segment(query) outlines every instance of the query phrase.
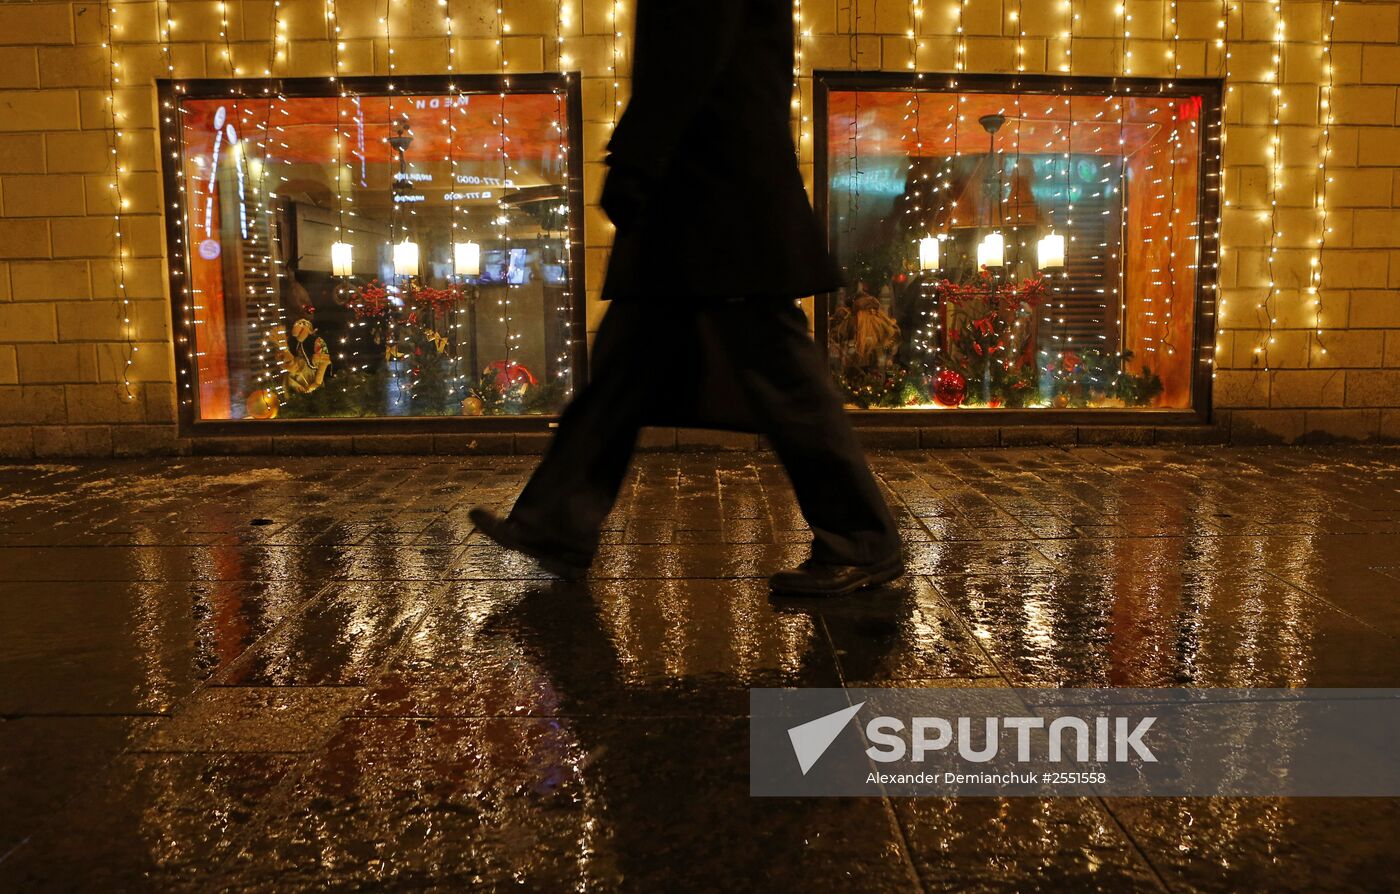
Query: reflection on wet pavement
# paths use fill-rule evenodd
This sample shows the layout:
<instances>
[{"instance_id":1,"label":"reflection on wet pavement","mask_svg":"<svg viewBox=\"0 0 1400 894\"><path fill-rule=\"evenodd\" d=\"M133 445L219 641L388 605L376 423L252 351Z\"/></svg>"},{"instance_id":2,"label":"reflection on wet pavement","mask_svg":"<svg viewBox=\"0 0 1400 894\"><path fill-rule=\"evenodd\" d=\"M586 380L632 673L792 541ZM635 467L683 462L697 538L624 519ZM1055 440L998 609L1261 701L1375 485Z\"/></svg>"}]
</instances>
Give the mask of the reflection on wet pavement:
<instances>
[{"instance_id":1,"label":"reflection on wet pavement","mask_svg":"<svg viewBox=\"0 0 1400 894\"><path fill-rule=\"evenodd\" d=\"M771 599L763 577L804 554L806 533L780 469L766 454L645 455L606 531L595 571L587 582L561 583L477 536L465 514L474 504L508 509L532 463L497 457L215 458L0 468L0 725L0 890L303 890L346 889L1080 891L1386 890L1400 879L1397 800L1157 799L753 799L748 796L747 688L757 686L1400 686L1400 452L1359 448L1246 450L1190 448L893 453L873 457L905 538L910 576L880 591L829 601Z\"/></svg>"}]
</instances>

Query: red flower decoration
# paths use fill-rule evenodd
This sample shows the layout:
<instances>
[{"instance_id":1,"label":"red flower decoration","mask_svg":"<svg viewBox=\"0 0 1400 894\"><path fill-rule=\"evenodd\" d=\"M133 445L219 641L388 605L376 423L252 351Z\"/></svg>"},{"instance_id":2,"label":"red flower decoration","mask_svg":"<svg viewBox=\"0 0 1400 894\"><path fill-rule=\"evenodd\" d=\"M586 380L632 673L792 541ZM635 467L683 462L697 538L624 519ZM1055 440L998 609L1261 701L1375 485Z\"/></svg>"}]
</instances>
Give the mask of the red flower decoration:
<instances>
[{"instance_id":1,"label":"red flower decoration","mask_svg":"<svg viewBox=\"0 0 1400 894\"><path fill-rule=\"evenodd\" d=\"M354 294L350 303L357 319L376 318L385 316L390 308L387 287L381 282L375 279L360 287Z\"/></svg>"},{"instance_id":2,"label":"red flower decoration","mask_svg":"<svg viewBox=\"0 0 1400 894\"><path fill-rule=\"evenodd\" d=\"M462 300L463 294L460 288L454 284L442 289L426 286L413 282L400 293L407 304L415 308L407 317L407 322L415 326L419 320L418 311L436 311L449 310ZM354 293L350 302L358 319L386 317L393 308L388 289L383 283L377 280L371 280Z\"/></svg>"},{"instance_id":3,"label":"red flower decoration","mask_svg":"<svg viewBox=\"0 0 1400 894\"><path fill-rule=\"evenodd\" d=\"M463 296L459 287L455 285L450 285L446 288L440 289L424 286L415 286L413 294L414 300L425 308L437 311L450 309L461 301Z\"/></svg>"}]
</instances>

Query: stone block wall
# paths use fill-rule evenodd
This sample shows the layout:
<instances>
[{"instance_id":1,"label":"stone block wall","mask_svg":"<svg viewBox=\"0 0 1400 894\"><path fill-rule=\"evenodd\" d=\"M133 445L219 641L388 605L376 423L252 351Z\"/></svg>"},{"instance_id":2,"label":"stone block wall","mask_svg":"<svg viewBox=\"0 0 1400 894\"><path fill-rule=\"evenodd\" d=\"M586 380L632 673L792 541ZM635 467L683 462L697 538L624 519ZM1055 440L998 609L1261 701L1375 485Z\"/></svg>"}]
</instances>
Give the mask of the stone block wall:
<instances>
[{"instance_id":1,"label":"stone block wall","mask_svg":"<svg viewBox=\"0 0 1400 894\"><path fill-rule=\"evenodd\" d=\"M165 263L154 80L173 69L174 77L329 76L336 56L328 13L333 5L340 27L342 75L389 74L391 36L396 74L445 72L449 56L444 15L451 15L455 70L498 73L503 52L511 72L557 70L561 54L583 77L587 294L590 328L603 313L596 299L611 231L597 205L602 153L619 102L626 102L631 0L499 0L509 27L498 45L497 0L113 0L109 7L89 2L0 2L0 458L186 452L176 426L176 379ZM799 0L803 44L800 113L810 117L812 68L952 71L960 54L971 72L1059 72L1068 56L1075 74L1227 77L1221 296L1214 400L1219 427L1235 441L1400 440L1400 1L1127 0L1128 42L1116 0ZM1327 234L1316 303L1307 289L1317 251L1319 188L1325 174ZM811 120L803 123L802 162L811 180ZM1273 121L1274 71L1281 70L1279 124ZM1323 144L1331 147L1326 170L1318 165ZM1270 254L1277 293L1268 297ZM1330 55L1333 91L1323 90ZM1064 38L1073 15L1073 44Z\"/></svg>"}]
</instances>

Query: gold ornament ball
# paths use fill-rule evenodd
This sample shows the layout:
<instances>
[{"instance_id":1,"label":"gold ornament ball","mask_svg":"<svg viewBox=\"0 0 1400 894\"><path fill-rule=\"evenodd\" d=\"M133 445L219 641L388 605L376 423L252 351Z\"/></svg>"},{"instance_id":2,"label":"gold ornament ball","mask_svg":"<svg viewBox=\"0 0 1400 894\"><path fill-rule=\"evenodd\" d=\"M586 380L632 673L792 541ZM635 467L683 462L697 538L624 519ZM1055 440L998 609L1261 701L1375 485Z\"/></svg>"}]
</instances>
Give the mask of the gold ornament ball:
<instances>
[{"instance_id":1,"label":"gold ornament ball","mask_svg":"<svg viewBox=\"0 0 1400 894\"><path fill-rule=\"evenodd\" d=\"M1054 396L1052 403L1055 408L1063 409L1069 406L1069 398L1067 394L1060 393Z\"/></svg>"},{"instance_id":2,"label":"gold ornament ball","mask_svg":"<svg viewBox=\"0 0 1400 894\"><path fill-rule=\"evenodd\" d=\"M462 400L461 407L462 415L473 416L478 416L484 414L484 403L479 397L469 396Z\"/></svg>"},{"instance_id":3,"label":"gold ornament ball","mask_svg":"<svg viewBox=\"0 0 1400 894\"><path fill-rule=\"evenodd\" d=\"M279 401L275 393L268 389L261 389L250 394L246 402L247 415L251 418L261 420L273 419L278 415L279 407Z\"/></svg>"}]
</instances>

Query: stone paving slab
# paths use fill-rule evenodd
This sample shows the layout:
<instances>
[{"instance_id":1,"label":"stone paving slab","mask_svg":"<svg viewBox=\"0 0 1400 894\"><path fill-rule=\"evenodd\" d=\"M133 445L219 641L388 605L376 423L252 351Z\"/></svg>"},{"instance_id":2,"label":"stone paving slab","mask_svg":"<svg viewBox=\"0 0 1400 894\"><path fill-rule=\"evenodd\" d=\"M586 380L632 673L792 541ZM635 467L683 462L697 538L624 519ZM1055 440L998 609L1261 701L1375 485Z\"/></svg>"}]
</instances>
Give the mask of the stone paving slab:
<instances>
[{"instance_id":1,"label":"stone paving slab","mask_svg":"<svg viewBox=\"0 0 1400 894\"><path fill-rule=\"evenodd\" d=\"M910 575L884 589L835 600L774 599L762 579L804 555L807 534L780 467L764 452L645 453L606 528L598 563L588 581L561 583L477 535L466 516L473 505L509 508L534 460L509 456L214 456L0 467L0 890L375 890L1350 891L1400 888L1400 801L1384 800L1172 799L767 800L747 797L747 688L757 686L1400 686L1400 451L1383 448L1100 447L876 452L872 461L904 535Z\"/></svg>"}]
</instances>

